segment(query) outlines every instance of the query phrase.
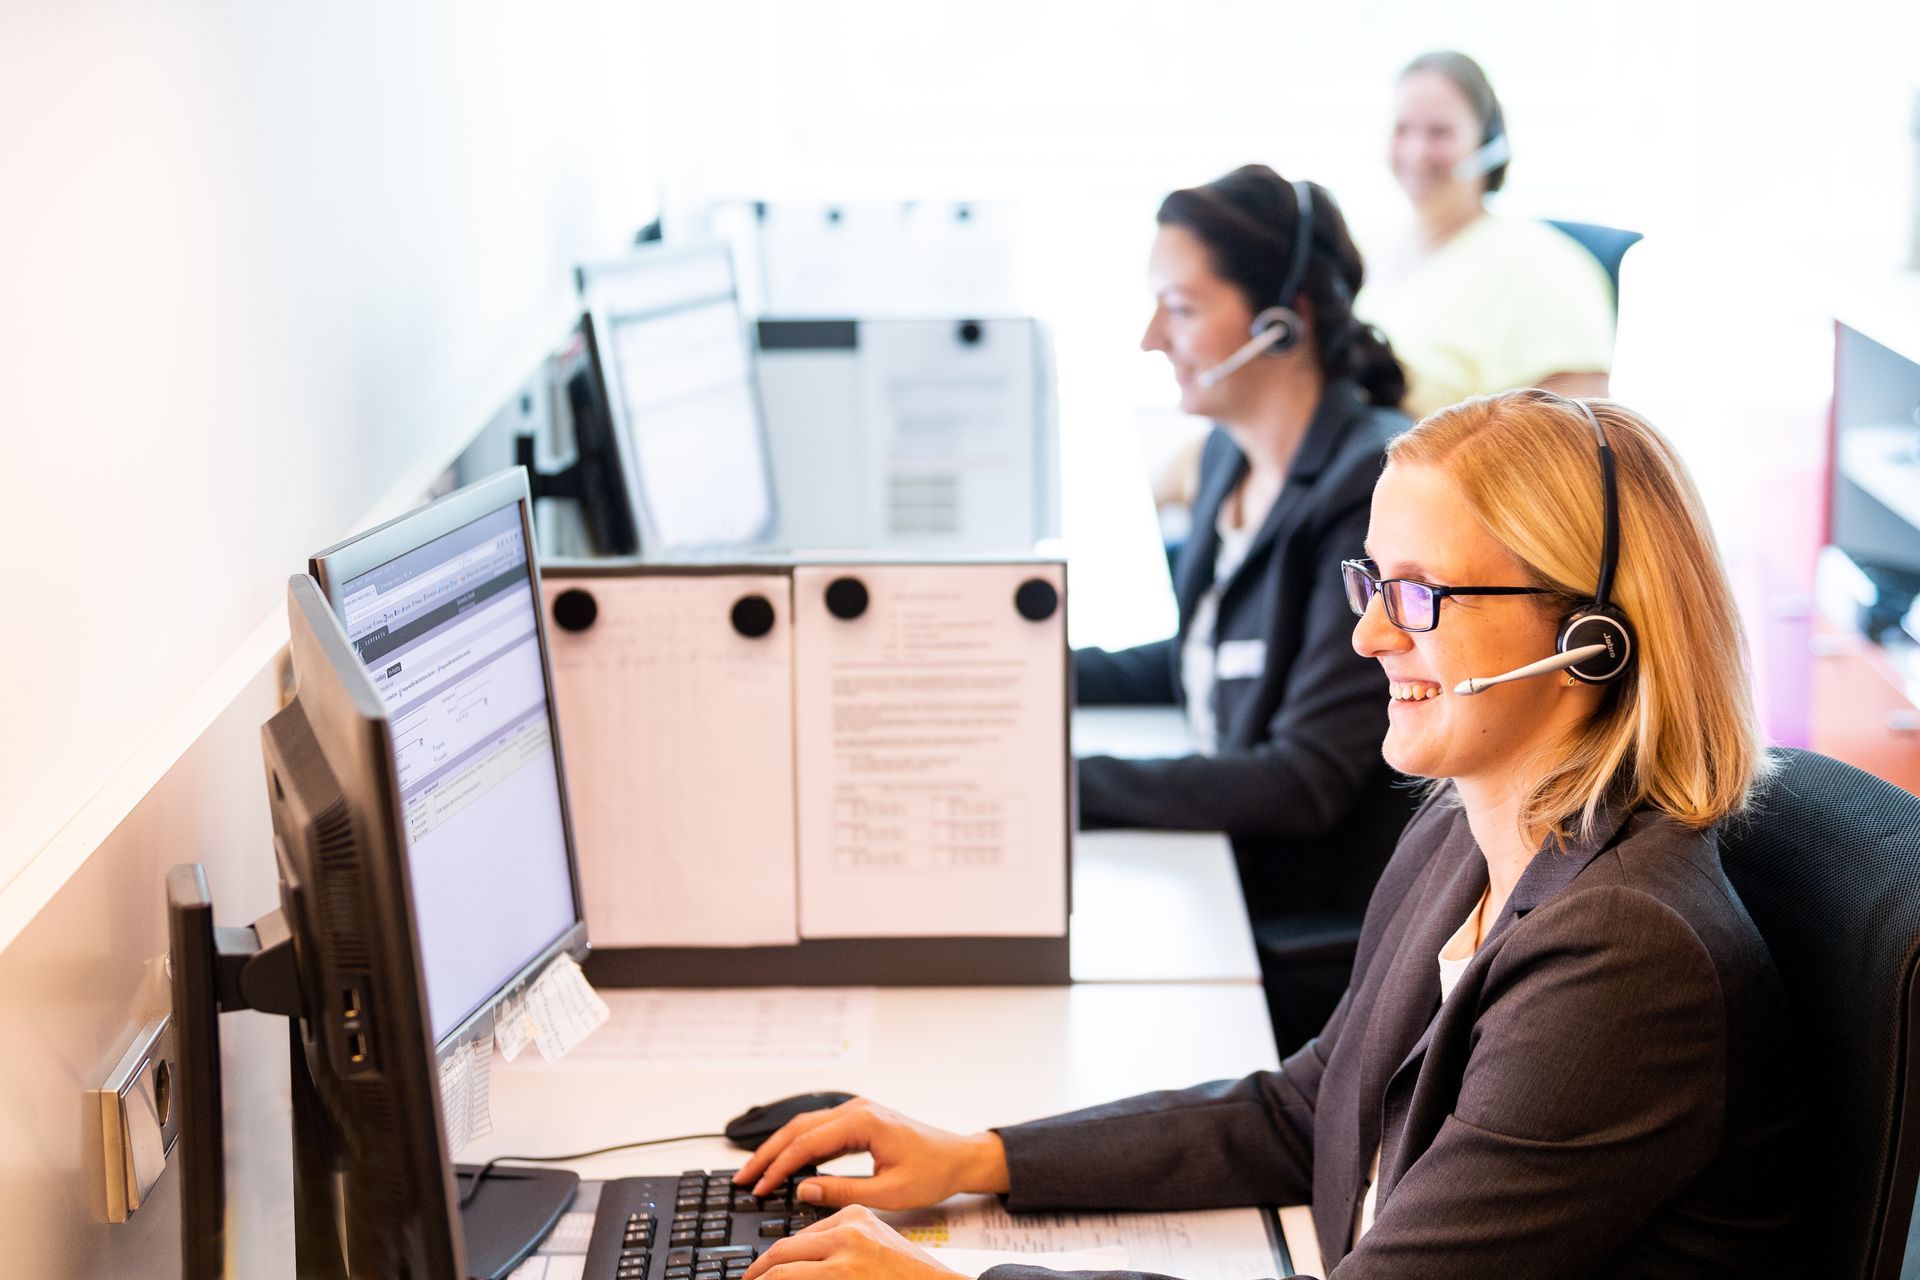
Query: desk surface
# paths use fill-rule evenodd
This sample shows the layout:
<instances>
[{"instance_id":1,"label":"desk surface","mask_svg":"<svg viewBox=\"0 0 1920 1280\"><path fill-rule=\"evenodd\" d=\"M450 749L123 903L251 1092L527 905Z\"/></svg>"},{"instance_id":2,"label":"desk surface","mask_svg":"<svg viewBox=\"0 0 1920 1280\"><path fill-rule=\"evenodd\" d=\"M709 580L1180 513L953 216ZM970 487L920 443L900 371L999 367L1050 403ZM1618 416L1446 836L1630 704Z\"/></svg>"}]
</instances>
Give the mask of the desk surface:
<instances>
[{"instance_id":1,"label":"desk surface","mask_svg":"<svg viewBox=\"0 0 1920 1280\"><path fill-rule=\"evenodd\" d=\"M1075 982L1260 983L1260 971L1243 897L1227 841L1219 834L1120 830L1078 833L1074 853L1073 912L1069 944L1071 974Z\"/></svg>"},{"instance_id":2,"label":"desk surface","mask_svg":"<svg viewBox=\"0 0 1920 1280\"><path fill-rule=\"evenodd\" d=\"M1143 1091L1235 1076L1278 1065L1262 992L1249 985L1097 984L1066 987L950 988L883 988L876 991L870 1049L864 1060L833 1067L759 1063L691 1068L644 1064L544 1063L531 1051L512 1065L495 1059L490 1091L495 1131L456 1153L463 1163L508 1153L537 1154L584 1150L621 1141L715 1130L747 1106L810 1090L834 1089L866 1094L929 1123L963 1132L1024 1120ZM736 1167L742 1154L716 1139L600 1156L573 1165L586 1176L603 1178L704 1167Z\"/></svg>"},{"instance_id":3,"label":"desk surface","mask_svg":"<svg viewBox=\"0 0 1920 1280\"><path fill-rule=\"evenodd\" d=\"M1123 830L1078 833L1075 844L1070 969L1075 982L1260 982L1260 971L1228 839L1218 833ZM1192 750L1183 714L1174 707L1097 707L1076 709L1072 722L1075 755L1104 754L1135 758L1182 755Z\"/></svg>"}]
</instances>

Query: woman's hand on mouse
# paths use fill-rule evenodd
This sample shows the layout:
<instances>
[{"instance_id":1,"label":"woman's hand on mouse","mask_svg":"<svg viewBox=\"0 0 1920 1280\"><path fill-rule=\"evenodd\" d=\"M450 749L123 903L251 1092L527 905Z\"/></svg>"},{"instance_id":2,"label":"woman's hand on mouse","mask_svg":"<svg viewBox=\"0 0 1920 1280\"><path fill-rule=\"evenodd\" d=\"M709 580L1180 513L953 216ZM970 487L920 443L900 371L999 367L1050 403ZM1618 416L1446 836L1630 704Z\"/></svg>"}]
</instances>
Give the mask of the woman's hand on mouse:
<instances>
[{"instance_id":1,"label":"woman's hand on mouse","mask_svg":"<svg viewBox=\"0 0 1920 1280\"><path fill-rule=\"evenodd\" d=\"M845 1208L792 1236L775 1241L750 1267L743 1280L821 1280L829 1276L841 1280L952 1280L958 1274L906 1239L863 1206Z\"/></svg>"},{"instance_id":2,"label":"woman's hand on mouse","mask_svg":"<svg viewBox=\"0 0 1920 1280\"><path fill-rule=\"evenodd\" d=\"M1006 1193L1009 1184L1004 1147L997 1133L957 1135L919 1123L861 1097L836 1107L797 1115L762 1144L734 1177L735 1184L752 1186L755 1194L768 1194L798 1170L851 1152L866 1151L873 1156L874 1172L870 1177L813 1176L801 1183L796 1194L805 1203L835 1207L856 1204L893 1210L929 1206L961 1192Z\"/></svg>"}]
</instances>

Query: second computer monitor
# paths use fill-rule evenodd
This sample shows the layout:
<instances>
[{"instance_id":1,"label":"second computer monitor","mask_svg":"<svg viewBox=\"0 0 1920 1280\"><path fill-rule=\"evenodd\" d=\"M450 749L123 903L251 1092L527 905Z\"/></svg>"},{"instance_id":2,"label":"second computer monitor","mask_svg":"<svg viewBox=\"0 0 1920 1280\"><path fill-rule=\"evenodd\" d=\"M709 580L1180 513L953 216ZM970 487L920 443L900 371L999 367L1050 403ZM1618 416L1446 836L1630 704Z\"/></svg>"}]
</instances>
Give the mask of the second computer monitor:
<instances>
[{"instance_id":1,"label":"second computer monitor","mask_svg":"<svg viewBox=\"0 0 1920 1280\"><path fill-rule=\"evenodd\" d=\"M754 546L770 535L776 516L768 448L752 366L752 347L738 307L731 257L725 245L684 248L649 246L619 261L580 268L579 283L594 325L616 432L624 449L628 481L641 523L642 544L649 550Z\"/></svg>"},{"instance_id":2,"label":"second computer monitor","mask_svg":"<svg viewBox=\"0 0 1920 1280\"><path fill-rule=\"evenodd\" d=\"M389 716L433 1040L443 1047L563 951L584 955L586 941L531 548L525 475L517 469L465 489L312 558L312 566Z\"/></svg>"}]
</instances>

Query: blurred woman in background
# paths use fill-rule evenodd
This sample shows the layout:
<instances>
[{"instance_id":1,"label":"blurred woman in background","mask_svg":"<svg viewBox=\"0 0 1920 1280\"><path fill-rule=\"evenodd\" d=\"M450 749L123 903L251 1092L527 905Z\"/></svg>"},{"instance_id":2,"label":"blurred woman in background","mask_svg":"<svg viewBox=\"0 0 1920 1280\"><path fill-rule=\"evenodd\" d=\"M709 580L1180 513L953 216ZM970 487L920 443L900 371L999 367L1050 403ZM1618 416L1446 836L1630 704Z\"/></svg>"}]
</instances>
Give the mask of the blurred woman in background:
<instances>
[{"instance_id":1,"label":"blurred woman in background","mask_svg":"<svg viewBox=\"0 0 1920 1280\"><path fill-rule=\"evenodd\" d=\"M1613 287L1601 263L1569 235L1539 220L1501 216L1487 210L1484 198L1504 185L1512 151L1499 101L1481 66L1462 53L1441 50L1414 58L1397 81L1389 158L1394 175L1412 205L1415 220L1399 244L1374 254L1367 287L1356 301L1357 312L1386 332L1409 375L1408 410L1416 419L1471 396L1532 384L1572 396L1608 395L1614 320Z\"/></svg>"}]
</instances>

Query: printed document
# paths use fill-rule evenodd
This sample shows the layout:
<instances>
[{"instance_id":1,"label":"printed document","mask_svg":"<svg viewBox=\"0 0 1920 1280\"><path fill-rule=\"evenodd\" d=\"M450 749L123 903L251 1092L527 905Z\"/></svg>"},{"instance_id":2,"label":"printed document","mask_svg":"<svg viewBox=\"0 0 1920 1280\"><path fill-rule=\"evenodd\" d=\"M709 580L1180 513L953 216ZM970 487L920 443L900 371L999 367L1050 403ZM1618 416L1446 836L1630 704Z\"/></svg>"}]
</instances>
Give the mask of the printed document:
<instances>
[{"instance_id":1,"label":"printed document","mask_svg":"<svg viewBox=\"0 0 1920 1280\"><path fill-rule=\"evenodd\" d=\"M565 589L588 590L599 608L595 622L583 632L550 629L556 693L589 934L599 947L792 945L797 942L792 744L790 585L785 575L641 574L619 577L546 580L548 602ZM742 635L730 621L735 603L752 595L766 600L774 611L773 629L759 638Z\"/></svg>"},{"instance_id":2,"label":"printed document","mask_svg":"<svg viewBox=\"0 0 1920 1280\"><path fill-rule=\"evenodd\" d=\"M1064 568L1056 563L805 566L795 569L795 705L801 935L810 938L893 936L1059 936L1065 932L1067 851ZM835 617L825 604L828 585L851 575L866 589L867 606L851 620ZM1053 588L1059 605L1048 618L1032 621L1015 609L1016 591L1035 578Z\"/></svg>"}]
</instances>

